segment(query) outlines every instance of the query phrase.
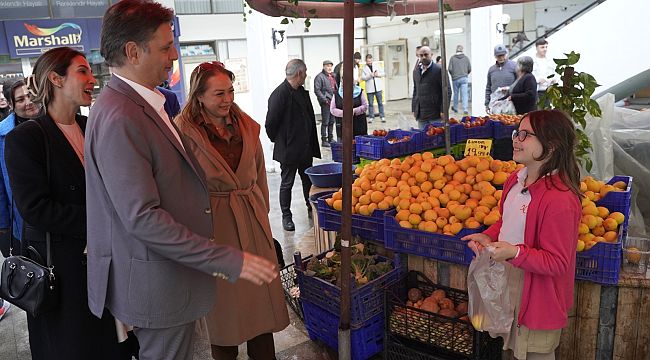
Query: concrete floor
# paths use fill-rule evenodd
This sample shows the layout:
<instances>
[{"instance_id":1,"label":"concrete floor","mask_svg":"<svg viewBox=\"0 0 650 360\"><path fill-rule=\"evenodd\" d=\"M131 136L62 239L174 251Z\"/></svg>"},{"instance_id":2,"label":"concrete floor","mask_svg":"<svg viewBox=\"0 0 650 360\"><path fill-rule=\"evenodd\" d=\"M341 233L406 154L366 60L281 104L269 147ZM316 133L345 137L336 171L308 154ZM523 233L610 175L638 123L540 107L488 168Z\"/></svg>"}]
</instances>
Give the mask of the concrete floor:
<instances>
[{"instance_id":1,"label":"concrete floor","mask_svg":"<svg viewBox=\"0 0 650 360\"><path fill-rule=\"evenodd\" d=\"M280 181L280 173L267 173L271 197L271 206L270 221L273 235L283 246L284 257L287 264L292 263L294 251L300 251L304 257L315 252L315 239L312 220L308 216L302 201L298 201L302 198L299 176L293 189L292 204L293 219L296 227L296 232L287 232L283 230L281 223L281 213L278 200L278 192ZM291 323L284 331L275 334L276 355L278 360L323 360L336 358L335 352L310 341L300 319L290 309ZM14 306L0 322L0 360L31 360L25 312ZM405 126L418 127L411 114L411 99L404 100L392 101L385 103L386 123L382 123L378 117L368 126L369 134L375 129L396 129ZM200 340L196 342L194 360L211 360L209 345L206 341ZM331 152L329 148L322 147L322 159L315 159L314 163L331 162ZM240 354L238 359L247 359L245 346L240 346ZM456 117L460 114L450 114Z\"/></svg>"}]
</instances>

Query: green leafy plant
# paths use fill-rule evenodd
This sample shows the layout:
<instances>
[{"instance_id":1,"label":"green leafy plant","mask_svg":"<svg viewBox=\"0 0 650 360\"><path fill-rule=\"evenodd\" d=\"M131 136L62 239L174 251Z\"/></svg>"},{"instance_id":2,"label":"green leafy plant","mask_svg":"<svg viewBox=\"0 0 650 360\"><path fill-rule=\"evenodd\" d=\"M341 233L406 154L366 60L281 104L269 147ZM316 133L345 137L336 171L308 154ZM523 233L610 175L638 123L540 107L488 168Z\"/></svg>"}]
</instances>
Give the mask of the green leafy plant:
<instances>
[{"instance_id":1,"label":"green leafy plant","mask_svg":"<svg viewBox=\"0 0 650 360\"><path fill-rule=\"evenodd\" d=\"M305 28L305 32L308 32L311 25L311 19L318 18L316 9L308 9L306 14L303 13L302 16L295 8L299 5L299 0L288 0L287 2L290 6L283 6L282 11L285 15L281 20L280 24L286 25L290 23L293 23L295 19L305 18L304 23ZM252 10L245 0L241 0L243 1L243 21L246 22L248 14L252 14Z\"/></svg>"},{"instance_id":2,"label":"green leafy plant","mask_svg":"<svg viewBox=\"0 0 650 360\"><path fill-rule=\"evenodd\" d=\"M593 76L585 72L577 72L574 66L580 59L580 54L572 51L571 53L565 54L566 58L554 59L556 66L555 72L561 77L562 83L556 83L549 86L545 94L541 96L538 105L543 108L548 101L553 108L566 112L576 124L576 128L578 143L575 152L578 159L588 172L592 169L593 162L590 156L592 145L584 131L586 127L586 123L585 116L588 114L594 117L601 117L601 110L597 102L591 98L595 90L599 85ZM549 79L554 76L552 74Z\"/></svg>"}]
</instances>

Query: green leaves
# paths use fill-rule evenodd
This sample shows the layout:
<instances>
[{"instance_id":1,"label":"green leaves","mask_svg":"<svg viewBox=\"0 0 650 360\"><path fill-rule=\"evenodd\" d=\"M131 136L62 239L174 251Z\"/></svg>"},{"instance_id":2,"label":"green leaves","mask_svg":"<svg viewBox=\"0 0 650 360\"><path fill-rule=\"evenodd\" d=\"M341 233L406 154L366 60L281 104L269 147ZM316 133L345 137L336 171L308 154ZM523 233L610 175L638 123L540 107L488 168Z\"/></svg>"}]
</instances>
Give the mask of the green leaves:
<instances>
[{"instance_id":1,"label":"green leaves","mask_svg":"<svg viewBox=\"0 0 650 360\"><path fill-rule=\"evenodd\" d=\"M587 125L585 117L589 114L594 117L600 117L602 112L597 102L591 98L597 87L600 86L592 75L584 72L577 72L573 66L580 60L580 54L573 51L569 53L565 54L566 58L553 60L557 64L555 71L561 77L563 84L554 84L550 86L540 100L540 105L549 98L552 108L560 109L568 114L576 124L577 143L575 153L580 163L587 171L591 171L594 163L590 157L593 147L584 131Z\"/></svg>"},{"instance_id":2,"label":"green leaves","mask_svg":"<svg viewBox=\"0 0 650 360\"><path fill-rule=\"evenodd\" d=\"M285 25L288 24L289 24L289 19L285 17L285 18L282 19L280 23L281 24Z\"/></svg>"}]
</instances>

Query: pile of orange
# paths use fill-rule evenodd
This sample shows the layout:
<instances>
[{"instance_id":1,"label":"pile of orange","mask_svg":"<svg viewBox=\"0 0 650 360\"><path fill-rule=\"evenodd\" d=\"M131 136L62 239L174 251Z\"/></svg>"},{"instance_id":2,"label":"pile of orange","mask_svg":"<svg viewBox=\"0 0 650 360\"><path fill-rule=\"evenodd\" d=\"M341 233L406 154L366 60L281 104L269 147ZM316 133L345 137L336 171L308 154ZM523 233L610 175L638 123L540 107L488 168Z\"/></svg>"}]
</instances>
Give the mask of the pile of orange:
<instances>
[{"instance_id":1,"label":"pile of orange","mask_svg":"<svg viewBox=\"0 0 650 360\"><path fill-rule=\"evenodd\" d=\"M503 185L510 173L524 166L511 161L503 161L472 156L456 161L450 154L436 158L429 152L412 154L403 160L397 159L382 159L356 169L357 178L352 185L352 210L353 214L371 215L375 209L385 210L395 207L397 211L396 218L401 227L451 235L456 235L464 228L477 228L483 225L490 225L499 220L498 204L502 191L496 189L494 185ZM327 204L338 211L342 210L342 189L326 200Z\"/></svg>"},{"instance_id":2,"label":"pile of orange","mask_svg":"<svg viewBox=\"0 0 650 360\"><path fill-rule=\"evenodd\" d=\"M605 242L616 243L618 240L618 233L620 225L625 221L625 215L620 212L611 212L605 207L597 206L595 202L601 199L610 191L624 191L627 187L627 183L620 181L610 185L606 184L602 181L595 180L591 177L585 177L580 184L580 190L584 197L581 199L582 205L582 217L578 228L579 236L577 243L577 251L590 250L597 242Z\"/></svg>"}]
</instances>

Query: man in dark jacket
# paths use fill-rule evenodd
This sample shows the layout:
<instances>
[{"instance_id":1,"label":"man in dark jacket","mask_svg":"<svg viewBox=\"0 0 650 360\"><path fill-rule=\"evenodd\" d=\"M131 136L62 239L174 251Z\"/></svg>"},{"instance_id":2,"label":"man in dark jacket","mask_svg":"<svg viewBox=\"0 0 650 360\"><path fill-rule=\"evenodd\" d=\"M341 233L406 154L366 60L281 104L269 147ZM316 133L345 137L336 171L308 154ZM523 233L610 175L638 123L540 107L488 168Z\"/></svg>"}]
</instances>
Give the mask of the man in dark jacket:
<instances>
[{"instance_id":1,"label":"man in dark jacket","mask_svg":"<svg viewBox=\"0 0 650 360\"><path fill-rule=\"evenodd\" d=\"M431 48L424 46L419 50L420 62L420 66L413 71L414 86L412 102L412 111L420 129L424 129L426 125L440 120L443 112L442 75L441 67L433 63ZM448 81L448 95L451 95L451 88Z\"/></svg>"},{"instance_id":2,"label":"man in dark jacket","mask_svg":"<svg viewBox=\"0 0 650 360\"><path fill-rule=\"evenodd\" d=\"M458 108L459 96L462 96L463 114L468 115L468 76L471 72L471 64L470 60L463 52L463 45L458 45L456 49L456 53L449 61L448 70L452 78L453 87L454 91L453 96L453 104L452 109L454 112L458 112Z\"/></svg>"},{"instance_id":3,"label":"man in dark jacket","mask_svg":"<svg viewBox=\"0 0 650 360\"><path fill-rule=\"evenodd\" d=\"M273 159L281 163L281 180L279 198L283 218L281 223L286 231L295 231L295 226L292 220L291 205L291 194L296 172L298 172L302 181L303 193L308 212L311 214L311 207L309 201L309 193L312 183L304 171L312 165L313 157L321 158L316 128L314 112L308 92L303 87L306 77L307 68L304 62L298 58L289 61L285 69L286 77L285 81L276 88L269 97L265 128L268 136L274 144Z\"/></svg>"},{"instance_id":4,"label":"man in dark jacket","mask_svg":"<svg viewBox=\"0 0 650 360\"><path fill-rule=\"evenodd\" d=\"M333 141L334 118L330 115L330 103L333 97L334 92L337 87L335 78L333 72L332 73L333 63L329 60L325 60L323 63L323 69L314 79L314 91L320 105L321 111L321 132L322 146L330 146L329 143Z\"/></svg>"}]
</instances>

